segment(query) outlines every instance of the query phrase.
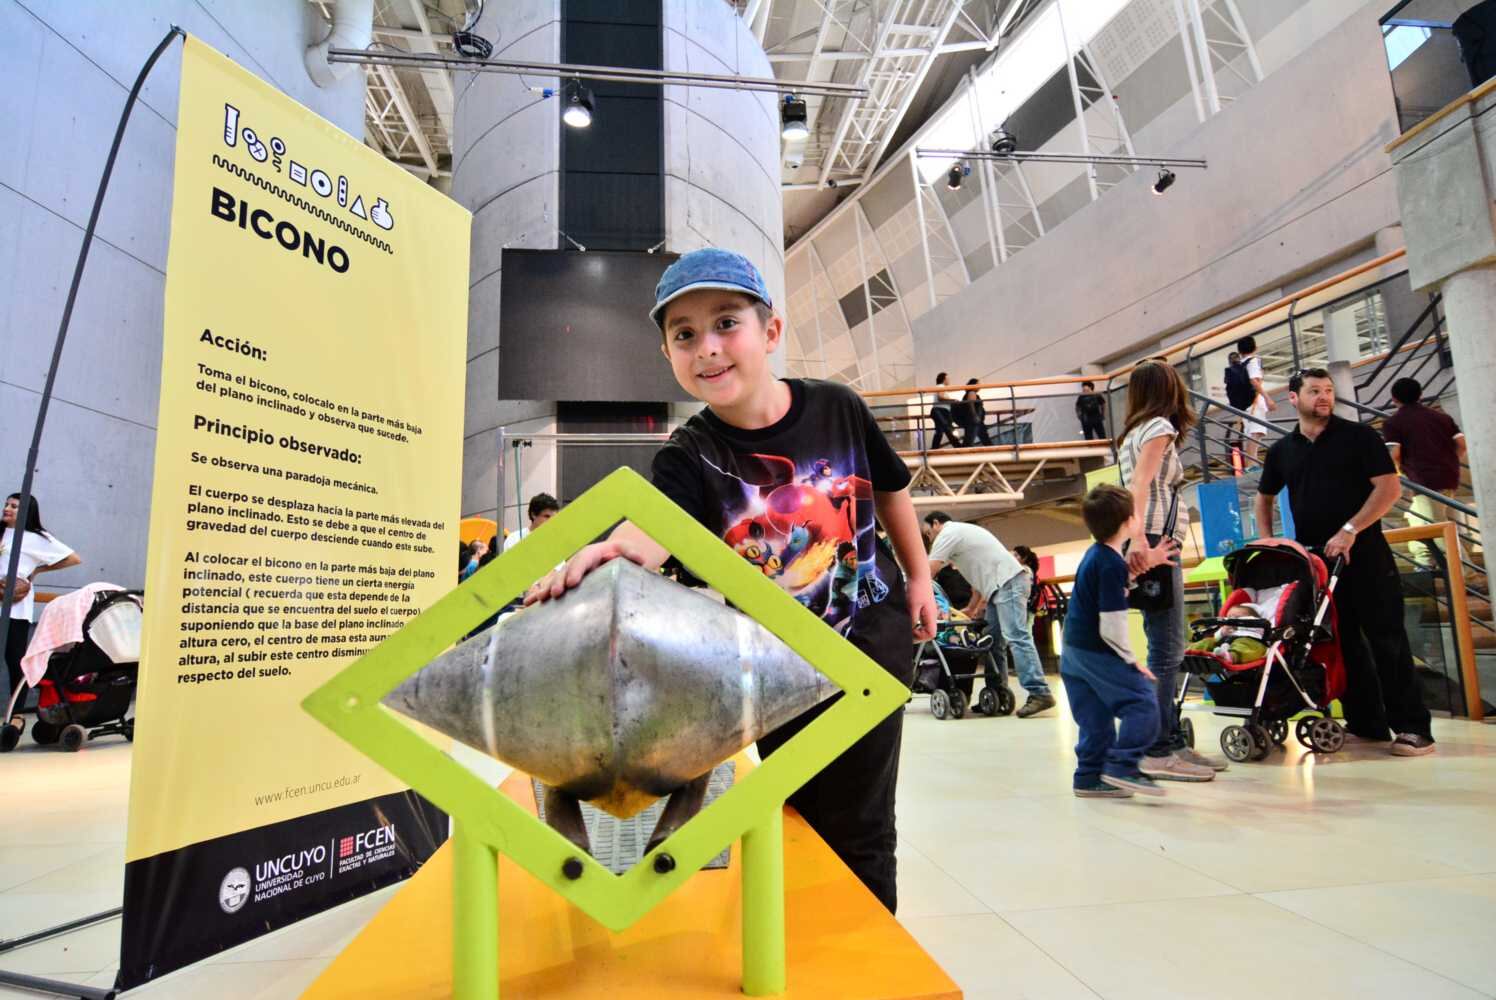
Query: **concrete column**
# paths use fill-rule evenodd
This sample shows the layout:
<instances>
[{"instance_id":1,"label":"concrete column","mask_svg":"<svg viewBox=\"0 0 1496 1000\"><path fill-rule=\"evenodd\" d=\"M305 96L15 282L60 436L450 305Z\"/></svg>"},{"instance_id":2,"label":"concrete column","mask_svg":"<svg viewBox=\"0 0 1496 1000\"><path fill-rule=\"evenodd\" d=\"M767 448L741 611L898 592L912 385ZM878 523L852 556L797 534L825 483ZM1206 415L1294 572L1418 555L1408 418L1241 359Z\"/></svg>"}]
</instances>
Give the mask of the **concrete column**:
<instances>
[{"instance_id":1,"label":"concrete column","mask_svg":"<svg viewBox=\"0 0 1496 1000\"><path fill-rule=\"evenodd\" d=\"M1496 329L1496 266L1482 266L1461 271L1446 279L1442 286L1450 343L1455 364L1460 395L1467 400L1496 400L1496 354L1490 334ZM1496 407L1469 405L1462 408L1463 423L1477 507L1481 511L1496 510L1487 500L1496 501Z\"/></svg>"},{"instance_id":2,"label":"concrete column","mask_svg":"<svg viewBox=\"0 0 1496 1000\"><path fill-rule=\"evenodd\" d=\"M1353 362L1359 358L1360 348L1356 322L1358 312L1366 306L1361 302L1354 302L1333 310L1326 309L1324 313L1324 331L1326 340L1327 360L1332 364L1338 362Z\"/></svg>"}]
</instances>

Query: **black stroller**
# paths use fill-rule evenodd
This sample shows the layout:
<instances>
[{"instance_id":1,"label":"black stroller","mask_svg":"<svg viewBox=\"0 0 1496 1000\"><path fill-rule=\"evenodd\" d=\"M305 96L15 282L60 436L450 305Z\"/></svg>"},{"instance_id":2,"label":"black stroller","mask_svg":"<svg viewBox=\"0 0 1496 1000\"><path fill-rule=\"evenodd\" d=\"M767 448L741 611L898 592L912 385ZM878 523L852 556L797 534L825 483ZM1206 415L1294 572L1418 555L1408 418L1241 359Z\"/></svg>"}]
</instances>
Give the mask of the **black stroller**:
<instances>
[{"instance_id":1,"label":"black stroller","mask_svg":"<svg viewBox=\"0 0 1496 1000\"><path fill-rule=\"evenodd\" d=\"M109 590L96 593L82 624L83 641L51 654L44 677L37 686L39 701L32 733L34 742L44 745L59 744L65 751L78 751L85 742L107 735L121 735L133 742L134 720L128 716L136 688L140 650L142 607L140 591ZM22 731L7 724L0 732L0 752L8 752L17 746ZM21 686L11 699L14 707L25 688Z\"/></svg>"},{"instance_id":2,"label":"black stroller","mask_svg":"<svg viewBox=\"0 0 1496 1000\"><path fill-rule=\"evenodd\" d=\"M995 637L986 633L987 621L954 618L950 603L941 587L936 583L935 592L939 616L936 636L919 644L915 650L915 678L912 694L929 693L931 714L938 720L963 718L969 707L980 715L1005 716L1015 711L1016 699L1006 684L1006 665L994 653ZM974 705L969 705L971 689L979 676L985 682Z\"/></svg>"}]
</instances>

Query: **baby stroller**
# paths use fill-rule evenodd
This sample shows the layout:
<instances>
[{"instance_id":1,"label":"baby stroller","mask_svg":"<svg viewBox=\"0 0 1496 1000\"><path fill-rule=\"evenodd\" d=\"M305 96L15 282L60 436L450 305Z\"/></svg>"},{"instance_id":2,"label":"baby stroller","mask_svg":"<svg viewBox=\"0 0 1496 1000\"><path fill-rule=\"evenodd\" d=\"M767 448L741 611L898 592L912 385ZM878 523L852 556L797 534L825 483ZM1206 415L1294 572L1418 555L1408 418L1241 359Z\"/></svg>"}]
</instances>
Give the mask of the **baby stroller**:
<instances>
[{"instance_id":1,"label":"baby stroller","mask_svg":"<svg viewBox=\"0 0 1496 1000\"><path fill-rule=\"evenodd\" d=\"M44 677L37 686L39 700L32 735L34 742L44 745L59 744L65 751L76 752L87 741L116 733L133 742L134 720L127 716L135 691L139 661L142 612L141 593L108 589L95 594L82 626L83 640L51 654ZM0 733L0 751L10 751L17 745L21 731L8 725ZM21 685L12 697L12 710L25 687Z\"/></svg>"},{"instance_id":2,"label":"baby stroller","mask_svg":"<svg viewBox=\"0 0 1496 1000\"><path fill-rule=\"evenodd\" d=\"M1257 633L1268 649L1261 659L1237 664L1226 654L1187 652L1184 663L1185 679L1176 708L1182 708L1191 675L1200 677L1216 706L1216 714L1241 717L1244 723L1227 726L1219 737L1223 752L1231 761L1263 760L1273 747L1286 743L1289 718L1306 711L1296 724L1295 735L1301 744L1318 752L1335 753L1345 744L1344 726L1328 715L1329 704L1343 693L1345 682L1344 664L1336 639L1336 619L1332 597L1342 563L1338 560L1329 572L1322 559L1293 540L1271 538L1254 541L1223 557L1232 591L1222 606L1221 617L1196 620L1190 624L1195 642L1224 625ZM1267 618L1225 618L1234 606L1251 603L1262 609ZM1187 741L1193 745L1193 724L1182 722Z\"/></svg>"},{"instance_id":3,"label":"baby stroller","mask_svg":"<svg viewBox=\"0 0 1496 1000\"><path fill-rule=\"evenodd\" d=\"M940 584L934 584L938 615L936 636L919 644L915 651L915 681L911 693L929 693L931 714L938 720L963 718L968 708L968 693L977 677L981 677L985 683L972 710L987 716L1006 716L1014 711L1016 699L1007 686L1005 665L994 655L995 638L986 633L987 622L957 616Z\"/></svg>"}]
</instances>

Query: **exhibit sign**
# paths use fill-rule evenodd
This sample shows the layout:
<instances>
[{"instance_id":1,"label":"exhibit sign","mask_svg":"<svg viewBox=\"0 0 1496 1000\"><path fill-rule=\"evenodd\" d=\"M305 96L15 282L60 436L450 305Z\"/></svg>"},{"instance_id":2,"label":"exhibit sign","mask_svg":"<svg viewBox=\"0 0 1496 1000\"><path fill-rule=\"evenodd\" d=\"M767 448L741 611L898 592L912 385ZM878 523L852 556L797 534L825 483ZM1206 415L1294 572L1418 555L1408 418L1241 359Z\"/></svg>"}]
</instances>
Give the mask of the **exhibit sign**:
<instances>
[{"instance_id":1,"label":"exhibit sign","mask_svg":"<svg viewBox=\"0 0 1496 1000\"><path fill-rule=\"evenodd\" d=\"M469 212L192 37L183 54L146 589L146 608L128 825L120 987L130 987L413 873L447 836L446 816L300 710L306 696L452 588L459 513L470 222Z\"/></svg>"}]
</instances>

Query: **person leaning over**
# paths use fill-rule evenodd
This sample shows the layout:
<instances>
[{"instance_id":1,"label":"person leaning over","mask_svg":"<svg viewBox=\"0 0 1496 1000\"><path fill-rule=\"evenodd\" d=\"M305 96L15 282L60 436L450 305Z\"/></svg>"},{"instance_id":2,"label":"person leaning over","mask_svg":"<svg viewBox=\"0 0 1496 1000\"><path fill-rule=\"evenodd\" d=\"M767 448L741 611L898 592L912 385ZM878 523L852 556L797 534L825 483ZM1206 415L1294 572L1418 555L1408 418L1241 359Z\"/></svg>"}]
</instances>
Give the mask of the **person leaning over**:
<instances>
[{"instance_id":1,"label":"person leaning over","mask_svg":"<svg viewBox=\"0 0 1496 1000\"><path fill-rule=\"evenodd\" d=\"M1297 542L1321 550L1326 560L1344 559L1335 593L1340 639L1347 670L1347 686L1342 702L1349 732L1366 741L1387 742L1392 732L1391 754L1414 757L1434 752L1430 714L1424 704L1404 626L1402 586L1393 554L1379 523L1401 495L1401 487L1391 456L1375 429L1335 416L1335 389L1327 370L1312 367L1296 373L1289 382L1289 401L1299 414L1296 428L1267 451L1255 504L1259 535L1271 535L1275 495L1287 487Z\"/></svg>"},{"instance_id":2,"label":"person leaning over","mask_svg":"<svg viewBox=\"0 0 1496 1000\"><path fill-rule=\"evenodd\" d=\"M1181 378L1173 367L1156 359L1139 363L1129 377L1126 418L1118 448L1121 479L1131 492L1138 517L1128 551L1129 565L1135 574L1145 571L1143 552L1165 539L1181 546L1188 530L1188 509L1181 497L1185 475L1176 444L1196 420ZM1189 746L1180 728L1175 699L1177 674L1183 662L1186 634L1182 567L1176 554L1168 580L1169 606L1142 611L1149 669L1155 676L1160 728L1141 765L1143 773L1162 780L1206 782L1228 766L1224 760L1199 753Z\"/></svg>"},{"instance_id":3,"label":"person leaning over","mask_svg":"<svg viewBox=\"0 0 1496 1000\"><path fill-rule=\"evenodd\" d=\"M1138 531L1132 494L1118 485L1102 484L1089 491L1082 504L1083 519L1094 540L1077 569L1065 621L1061 673L1072 715L1079 730L1072 792L1078 797L1129 797L1136 793L1159 796L1165 793L1152 777L1140 771L1140 763L1159 730L1159 702L1155 694L1156 678L1131 650L1128 623L1129 558L1123 558L1123 547ZM1167 540L1145 551L1133 550L1132 555L1153 566L1168 563L1173 551Z\"/></svg>"},{"instance_id":4,"label":"person leaning over","mask_svg":"<svg viewBox=\"0 0 1496 1000\"><path fill-rule=\"evenodd\" d=\"M664 494L907 686L913 678L910 631L919 642L934 636L936 605L917 518L908 492L909 470L885 438L865 402L850 387L827 381L775 378L768 357L780 344L784 328L757 268L739 254L711 247L686 254L664 271L651 315L662 331L662 350L680 387L707 406L675 431L654 459L651 479ZM895 796L902 729L901 707L789 797L797 811L891 912L897 906ZM588 546L526 593L526 603L560 597L596 567L619 556L656 570L670 558L667 550L626 521L606 541ZM759 753L769 757L835 702L833 698L758 740ZM875 533L880 521L907 578ZM782 514L788 496L797 518Z\"/></svg>"},{"instance_id":5,"label":"person leaning over","mask_svg":"<svg viewBox=\"0 0 1496 1000\"><path fill-rule=\"evenodd\" d=\"M925 516L923 532L930 543L929 568L932 577L950 562L972 586L972 598L964 611L970 618L985 613L994 642L994 654L1002 658L1005 646L1011 648L1020 683L1029 695L1016 714L1025 719L1054 707L1056 702L1044 677L1042 664L1032 636L1028 608L1032 578L991 532L978 526L953 521L948 514L936 511Z\"/></svg>"}]
</instances>

